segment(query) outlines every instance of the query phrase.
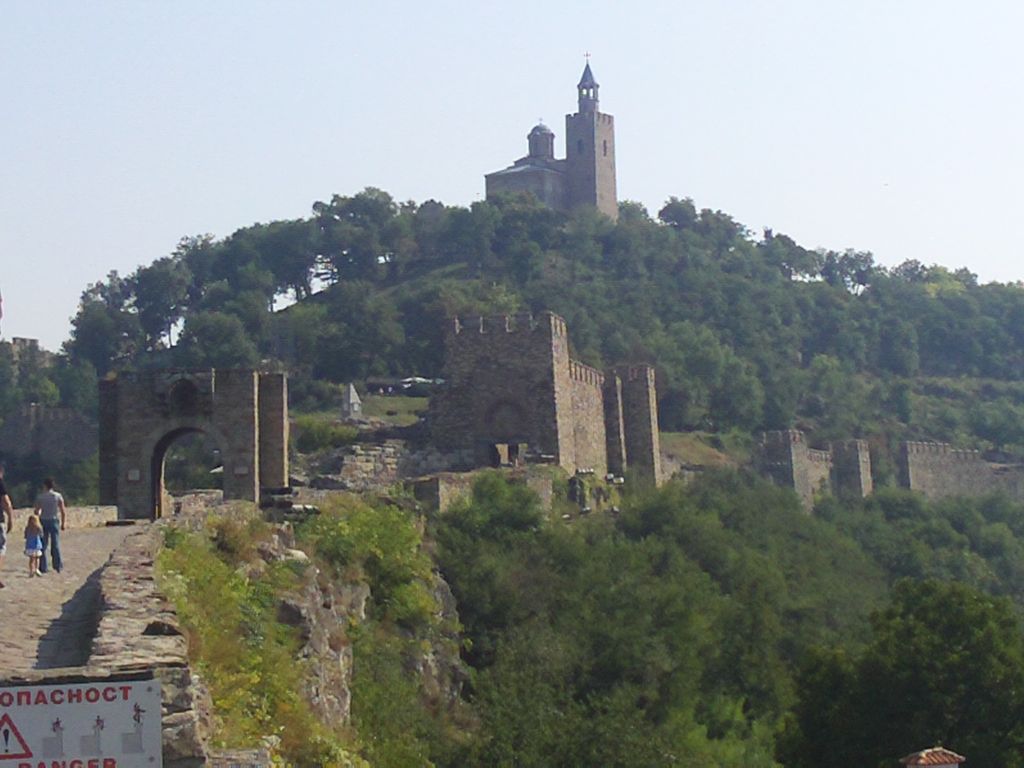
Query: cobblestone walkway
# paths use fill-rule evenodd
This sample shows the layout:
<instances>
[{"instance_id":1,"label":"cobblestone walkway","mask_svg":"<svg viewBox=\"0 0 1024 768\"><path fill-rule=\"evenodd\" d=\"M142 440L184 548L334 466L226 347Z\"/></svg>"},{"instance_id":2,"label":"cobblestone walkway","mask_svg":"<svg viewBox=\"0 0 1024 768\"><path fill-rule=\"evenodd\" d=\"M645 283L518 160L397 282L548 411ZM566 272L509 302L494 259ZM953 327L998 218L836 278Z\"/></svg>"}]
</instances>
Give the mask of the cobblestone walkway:
<instances>
[{"instance_id":1,"label":"cobblestone walkway","mask_svg":"<svg viewBox=\"0 0 1024 768\"><path fill-rule=\"evenodd\" d=\"M41 577L29 578L22 543L23 515L15 518L15 527L8 542L7 555L0 571L0 580L7 586L0 590L0 673L81 665L87 661L91 642L95 629L98 598L98 572L114 549L133 528L125 527L71 529L62 533L61 547L65 566L60 574L51 571Z\"/></svg>"}]
</instances>

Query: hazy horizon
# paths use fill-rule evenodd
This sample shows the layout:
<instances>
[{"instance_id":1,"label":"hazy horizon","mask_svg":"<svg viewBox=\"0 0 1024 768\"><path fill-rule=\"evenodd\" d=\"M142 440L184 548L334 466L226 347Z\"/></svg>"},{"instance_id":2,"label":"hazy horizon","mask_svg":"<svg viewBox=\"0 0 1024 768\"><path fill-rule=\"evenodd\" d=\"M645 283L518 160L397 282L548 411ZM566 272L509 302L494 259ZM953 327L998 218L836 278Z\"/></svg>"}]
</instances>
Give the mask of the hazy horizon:
<instances>
[{"instance_id":1,"label":"hazy horizon","mask_svg":"<svg viewBox=\"0 0 1024 768\"><path fill-rule=\"evenodd\" d=\"M669 196L691 197L699 208L722 209L756 233L768 226L809 248L869 250L886 266L910 259L972 269L983 281L1024 279L1007 233L1021 204L1023 109L1013 96L1024 58L1018 42L1024 8L1010 3L859 3L827 8L805 0L765 5L741 1L724 7L670 2L487 5L381 3L353 8L326 2L215 4L188 1L171 4L121 2L9 4L0 34L0 65L10 110L0 135L10 160L0 185L2 337L33 336L54 350L65 339L82 290L115 269L124 274L171 252L182 236L207 233L222 237L250 223L307 216L314 201L376 185L401 199L467 205L483 196L483 176L525 154L527 130L542 116L555 132L559 156L564 153L564 114L575 109L575 87L588 50L605 111L616 116L619 199L639 201L654 215Z\"/></svg>"}]
</instances>

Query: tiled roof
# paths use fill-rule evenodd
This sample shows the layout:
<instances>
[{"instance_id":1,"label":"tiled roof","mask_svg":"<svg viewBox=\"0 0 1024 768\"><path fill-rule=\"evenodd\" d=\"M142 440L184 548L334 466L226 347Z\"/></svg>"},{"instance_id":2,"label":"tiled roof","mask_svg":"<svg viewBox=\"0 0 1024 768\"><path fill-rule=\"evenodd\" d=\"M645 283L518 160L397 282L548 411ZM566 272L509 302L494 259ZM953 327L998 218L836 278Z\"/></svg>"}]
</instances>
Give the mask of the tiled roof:
<instances>
[{"instance_id":1,"label":"tiled roof","mask_svg":"<svg viewBox=\"0 0 1024 768\"><path fill-rule=\"evenodd\" d=\"M908 766L923 766L956 765L966 762L966 758L950 750L940 747L935 747L914 753L905 757L901 761L902 764Z\"/></svg>"}]
</instances>

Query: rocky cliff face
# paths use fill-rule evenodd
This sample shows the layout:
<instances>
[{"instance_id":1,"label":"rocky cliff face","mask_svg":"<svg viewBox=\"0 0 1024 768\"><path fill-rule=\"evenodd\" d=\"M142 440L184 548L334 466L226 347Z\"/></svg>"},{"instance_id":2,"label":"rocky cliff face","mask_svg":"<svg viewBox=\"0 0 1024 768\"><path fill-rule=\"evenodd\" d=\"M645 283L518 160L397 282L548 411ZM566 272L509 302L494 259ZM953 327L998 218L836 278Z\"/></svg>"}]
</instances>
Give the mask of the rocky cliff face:
<instances>
[{"instance_id":1,"label":"rocky cliff face","mask_svg":"<svg viewBox=\"0 0 1024 768\"><path fill-rule=\"evenodd\" d=\"M298 657L309 665L305 693L321 720L331 725L348 724L351 720L353 653L349 632L351 627L367 620L367 605L371 595L369 586L363 582L336 583L311 563L302 587L278 601L277 620L299 629L303 644ZM427 704L443 708L453 707L459 699L468 675L459 655L458 619L455 600L446 582L436 573L431 587L438 607L437 624L443 628L436 641L424 644L416 656L408 660L409 667L418 675ZM260 547L260 556L266 562L292 560L309 563L308 555L296 547L290 524L278 526L270 542Z\"/></svg>"}]
</instances>

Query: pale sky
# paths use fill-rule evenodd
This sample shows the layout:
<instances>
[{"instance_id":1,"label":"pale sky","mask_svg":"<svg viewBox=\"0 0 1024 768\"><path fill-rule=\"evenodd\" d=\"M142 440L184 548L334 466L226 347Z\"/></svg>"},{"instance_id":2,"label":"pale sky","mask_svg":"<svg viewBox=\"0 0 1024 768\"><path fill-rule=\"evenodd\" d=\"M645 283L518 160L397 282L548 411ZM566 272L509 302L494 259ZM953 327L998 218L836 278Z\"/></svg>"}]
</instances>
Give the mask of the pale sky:
<instances>
[{"instance_id":1,"label":"pale sky","mask_svg":"<svg viewBox=\"0 0 1024 768\"><path fill-rule=\"evenodd\" d=\"M483 196L483 176L525 154L527 132L540 116L555 130L557 153L564 154L564 114L575 110L575 86L589 50L604 110L616 116L619 198L640 201L654 214L669 195L692 197L698 207L720 208L756 232L767 225L809 247L869 249L888 266L909 258L975 270L983 280L1016 281L1024 277L1015 231L1024 202L1023 2L987 0L696 2L690 0L557 2L343 2L187 0L160 2L0 0L0 148L0 288L4 301L3 337L35 336L54 349L65 339L82 289L115 268L124 274L171 252L181 236L210 232L219 238L252 223L308 215L312 202L376 185L403 199L466 205Z\"/></svg>"}]
</instances>

